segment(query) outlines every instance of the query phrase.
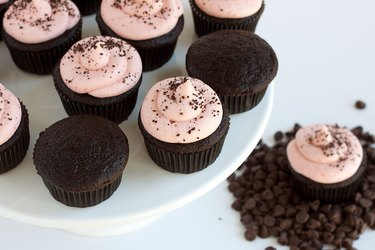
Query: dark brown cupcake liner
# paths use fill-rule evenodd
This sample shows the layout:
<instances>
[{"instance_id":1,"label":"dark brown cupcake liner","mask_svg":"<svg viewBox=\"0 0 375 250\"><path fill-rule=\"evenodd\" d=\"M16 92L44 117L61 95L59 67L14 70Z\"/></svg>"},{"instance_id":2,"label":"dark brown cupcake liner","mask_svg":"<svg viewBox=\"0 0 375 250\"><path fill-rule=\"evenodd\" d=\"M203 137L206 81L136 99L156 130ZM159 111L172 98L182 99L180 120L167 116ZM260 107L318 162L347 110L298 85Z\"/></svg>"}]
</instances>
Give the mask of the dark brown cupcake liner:
<instances>
[{"instance_id":1,"label":"dark brown cupcake liner","mask_svg":"<svg viewBox=\"0 0 375 250\"><path fill-rule=\"evenodd\" d=\"M43 181L53 198L58 201L68 206L75 207L87 207L96 205L106 200L112 196L112 195L117 189L121 182L122 174L120 174L114 181L96 190L86 191L76 191L76 192L64 190L58 187L44 178Z\"/></svg>"},{"instance_id":2,"label":"dark brown cupcake liner","mask_svg":"<svg viewBox=\"0 0 375 250\"><path fill-rule=\"evenodd\" d=\"M85 16L93 14L98 10L101 4L101 0L72 0L76 5L80 11L81 15Z\"/></svg>"},{"instance_id":3,"label":"dark brown cupcake liner","mask_svg":"<svg viewBox=\"0 0 375 250\"><path fill-rule=\"evenodd\" d=\"M52 73L56 63L60 60L63 55L69 50L72 45L81 39L82 23L82 19L71 29L66 31L60 36L52 40L37 44L28 44L22 43L14 39L3 30L3 38L9 50L15 64L22 70L32 73L43 75Z\"/></svg>"},{"instance_id":4,"label":"dark brown cupcake liner","mask_svg":"<svg viewBox=\"0 0 375 250\"><path fill-rule=\"evenodd\" d=\"M113 31L106 25L101 17L100 11L98 11L96 16L96 20L98 24L99 28L101 34L118 38L123 40L135 47L139 54L141 58L143 66L143 71L151 71L156 69L168 62L173 55L177 42L178 38L182 31L184 24L184 18L182 15L179 19L175 27L168 33L159 37L151 39L136 41L123 38Z\"/></svg>"},{"instance_id":5,"label":"dark brown cupcake liner","mask_svg":"<svg viewBox=\"0 0 375 250\"><path fill-rule=\"evenodd\" d=\"M77 94L70 90L64 83L59 70L59 65L57 65L53 75L56 89L59 95L65 110L68 115L70 116L82 114L89 114L101 116L111 120L118 124L127 119L132 112L136 104L139 88L142 81L142 76L135 86L126 92L118 96L105 98L99 98L93 97L87 94Z\"/></svg>"},{"instance_id":6,"label":"dark brown cupcake liner","mask_svg":"<svg viewBox=\"0 0 375 250\"><path fill-rule=\"evenodd\" d=\"M16 167L24 158L27 152L29 145L30 140L29 123L28 113L26 108L21 101L22 116L20 124L15 133L7 142L0 146L0 174L4 173Z\"/></svg>"},{"instance_id":7,"label":"dark brown cupcake liner","mask_svg":"<svg viewBox=\"0 0 375 250\"><path fill-rule=\"evenodd\" d=\"M196 152L186 153L172 152L156 146L150 141L145 138L145 143L148 153L153 161L158 165L164 169L170 172L187 174L203 170L210 165L216 160L220 153L222 149L225 139L226 133L222 138L210 147L204 150Z\"/></svg>"},{"instance_id":8,"label":"dark brown cupcake liner","mask_svg":"<svg viewBox=\"0 0 375 250\"><path fill-rule=\"evenodd\" d=\"M234 114L244 112L250 110L259 104L260 102L263 98L266 92L267 88L258 93L246 95L238 96L232 96L220 95L221 101L222 99L224 106L225 104L228 109L230 114Z\"/></svg>"},{"instance_id":9,"label":"dark brown cupcake liner","mask_svg":"<svg viewBox=\"0 0 375 250\"><path fill-rule=\"evenodd\" d=\"M259 20L264 10L265 6L264 1L260 10L254 14L248 17L235 19L226 19L213 17L208 15L199 9L193 0L189 0L193 15L194 24L196 33L199 37L216 31L223 30L247 30L251 32L255 32L256 27Z\"/></svg>"},{"instance_id":10,"label":"dark brown cupcake liner","mask_svg":"<svg viewBox=\"0 0 375 250\"><path fill-rule=\"evenodd\" d=\"M324 184L318 183L302 175L295 172L291 166L289 166L289 169L292 174L297 189L300 193L303 198L309 200L319 200L324 203L336 203L346 199L350 197L358 188L366 171L367 165L367 159L365 154L364 156L361 165L357 171L353 176L348 179L338 183L330 184Z\"/></svg>"},{"instance_id":11,"label":"dark brown cupcake liner","mask_svg":"<svg viewBox=\"0 0 375 250\"><path fill-rule=\"evenodd\" d=\"M11 3L12 1L7 2L9 3L0 4L0 32L2 32L3 28L3 23L2 21L5 13L8 7ZM0 42L2 39L2 35L0 35Z\"/></svg>"}]
</instances>

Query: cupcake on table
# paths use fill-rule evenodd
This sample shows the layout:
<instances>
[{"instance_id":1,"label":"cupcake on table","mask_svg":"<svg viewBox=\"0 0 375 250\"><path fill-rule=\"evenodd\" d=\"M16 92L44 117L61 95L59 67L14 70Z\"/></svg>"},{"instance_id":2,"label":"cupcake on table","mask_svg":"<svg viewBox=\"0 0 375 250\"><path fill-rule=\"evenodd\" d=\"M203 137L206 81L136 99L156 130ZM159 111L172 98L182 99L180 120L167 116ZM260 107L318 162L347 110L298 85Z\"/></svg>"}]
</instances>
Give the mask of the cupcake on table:
<instances>
[{"instance_id":1,"label":"cupcake on table","mask_svg":"<svg viewBox=\"0 0 375 250\"><path fill-rule=\"evenodd\" d=\"M5 14L3 21L3 38L16 65L21 69L28 72L38 74L50 74L57 62L72 45L81 38L82 21L80 13L75 4L69 0L17 0L10 5Z\"/></svg>"},{"instance_id":2,"label":"cupcake on table","mask_svg":"<svg viewBox=\"0 0 375 250\"><path fill-rule=\"evenodd\" d=\"M29 119L27 110L24 104L11 92L0 83L0 174L4 173L16 167L24 158L28 150L30 138L29 127Z\"/></svg>"},{"instance_id":3,"label":"cupcake on table","mask_svg":"<svg viewBox=\"0 0 375 250\"><path fill-rule=\"evenodd\" d=\"M199 37L219 30L245 30L253 32L255 31L257 24L264 10L264 4L263 0L190 0L190 5L192 10L195 29L196 33Z\"/></svg>"},{"instance_id":4,"label":"cupcake on table","mask_svg":"<svg viewBox=\"0 0 375 250\"><path fill-rule=\"evenodd\" d=\"M348 198L358 187L367 165L365 153L358 139L350 130L333 125L316 124L304 127L298 130L294 139L290 141L287 147L287 155L289 162L289 168L296 183L298 189L306 199L317 199L326 202L337 202Z\"/></svg>"},{"instance_id":5,"label":"cupcake on table","mask_svg":"<svg viewBox=\"0 0 375 250\"><path fill-rule=\"evenodd\" d=\"M135 47L141 56L144 71L149 71L160 67L168 61L172 56L176 46L177 40L182 31L184 25L183 8L180 0L135 0L131 1L103 0L100 9L97 14L96 18L101 34L116 37L125 40Z\"/></svg>"}]
</instances>

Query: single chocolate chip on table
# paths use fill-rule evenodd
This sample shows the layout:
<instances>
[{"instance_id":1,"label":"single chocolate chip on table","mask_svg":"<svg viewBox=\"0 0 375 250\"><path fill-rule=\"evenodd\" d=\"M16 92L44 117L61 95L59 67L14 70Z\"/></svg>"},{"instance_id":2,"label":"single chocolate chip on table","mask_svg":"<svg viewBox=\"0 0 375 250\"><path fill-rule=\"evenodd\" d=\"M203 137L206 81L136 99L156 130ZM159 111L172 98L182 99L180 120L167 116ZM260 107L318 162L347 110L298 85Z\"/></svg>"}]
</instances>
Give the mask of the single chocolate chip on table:
<instances>
[{"instance_id":1,"label":"single chocolate chip on table","mask_svg":"<svg viewBox=\"0 0 375 250\"><path fill-rule=\"evenodd\" d=\"M241 166L240 170L228 178L229 184L228 189L235 197L232 207L241 213L241 222L246 227L245 238L251 241L259 238L276 237L279 244L284 245L289 245L291 249L322 249L324 245L330 245L336 248L354 249L352 245L354 240L358 239L366 226L375 230L375 148L371 146L374 142L374 136L364 131L361 125L352 129L353 133L360 139L368 158L368 169L357 192L348 199L337 204L321 204L318 200L312 201L304 200L297 192L287 167L286 148L287 144L295 135L301 125L295 124L292 130L284 133L280 131L274 134L275 145L271 147L260 141L255 150Z\"/></svg>"},{"instance_id":2,"label":"single chocolate chip on table","mask_svg":"<svg viewBox=\"0 0 375 250\"><path fill-rule=\"evenodd\" d=\"M358 109L365 109L366 107L366 103L360 100L358 100L357 102L356 100L355 107Z\"/></svg>"}]
</instances>

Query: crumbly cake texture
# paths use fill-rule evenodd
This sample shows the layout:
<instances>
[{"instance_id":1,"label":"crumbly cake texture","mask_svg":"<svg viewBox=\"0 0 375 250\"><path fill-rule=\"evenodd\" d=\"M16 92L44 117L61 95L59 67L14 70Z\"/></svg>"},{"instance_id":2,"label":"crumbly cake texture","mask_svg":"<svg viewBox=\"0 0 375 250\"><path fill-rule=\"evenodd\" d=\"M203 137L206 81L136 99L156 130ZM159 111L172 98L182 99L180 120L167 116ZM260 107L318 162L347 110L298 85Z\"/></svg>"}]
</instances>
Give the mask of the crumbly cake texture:
<instances>
[{"instance_id":1,"label":"crumbly cake texture","mask_svg":"<svg viewBox=\"0 0 375 250\"><path fill-rule=\"evenodd\" d=\"M29 119L28 112L24 104L20 101L21 109L21 120L19 125L13 136L7 141L0 146L0 174L8 171L14 168L21 163L25 156L27 152L29 145L30 140L29 123Z\"/></svg>"},{"instance_id":2,"label":"crumbly cake texture","mask_svg":"<svg viewBox=\"0 0 375 250\"><path fill-rule=\"evenodd\" d=\"M212 16L208 15L201 10L199 8L196 4L194 0L189 0L192 11L194 23L195 31L198 36L199 37L221 30L244 30L252 32L255 32L256 27L261 16L265 8L265 4L263 3L260 9L254 14L248 17L231 19L233 18L219 18Z\"/></svg>"},{"instance_id":3,"label":"crumbly cake texture","mask_svg":"<svg viewBox=\"0 0 375 250\"><path fill-rule=\"evenodd\" d=\"M132 72L126 73L113 83L120 84L127 88L127 84L132 87L124 92L117 95L100 98L86 93L78 93L66 86L72 82L73 76L69 78L63 79L61 73L61 69L64 65L57 64L54 70L53 75L55 86L65 109L68 115L87 114L93 114L105 117L117 123L120 123L128 118L135 106L137 99L138 91L142 81L142 74L141 63L138 54L134 57L130 57L130 52L137 53L134 48L130 46L123 41L114 38L98 36L87 38L75 44L68 52L65 56L67 59L66 63L70 62L69 60L84 53L87 49L91 49L94 46L102 46L109 50L114 48L120 52L110 57L116 57L120 60L126 60L130 63L138 58L139 68L134 70L137 72ZM77 66L77 74L83 73L74 77L80 77L89 83L92 80L95 82L97 79L93 79L93 75L108 76L104 81L108 81L108 79L114 79L119 77L119 71L113 70L119 67L116 65L107 65L97 70L83 70L83 66ZM77 86L80 84L79 80L75 79ZM131 67L129 64L125 67ZM97 45L98 42L102 45ZM120 70L127 70L125 69L117 69ZM111 88L112 85L107 87Z\"/></svg>"},{"instance_id":4,"label":"crumbly cake texture","mask_svg":"<svg viewBox=\"0 0 375 250\"><path fill-rule=\"evenodd\" d=\"M170 31L168 33L158 37L145 40L130 40L122 37L114 32L103 20L101 16L100 9L97 13L96 18L101 34L118 38L126 41L136 48L140 55L142 60L143 66L143 71L151 71L156 69L160 67L170 60L173 55L177 42L179 36L182 32L184 25L184 18L182 14L177 22L176 26Z\"/></svg>"},{"instance_id":5,"label":"crumbly cake texture","mask_svg":"<svg viewBox=\"0 0 375 250\"><path fill-rule=\"evenodd\" d=\"M278 66L278 61L275 53L271 46L264 40L255 34L246 31L234 30L226 30L212 33L201 38L191 45L186 56L186 66L188 74L192 77L200 79L213 88L222 99L223 103L228 106L230 114L243 112L249 110L257 105L262 99L268 86L277 74Z\"/></svg>"},{"instance_id":6,"label":"crumbly cake texture","mask_svg":"<svg viewBox=\"0 0 375 250\"><path fill-rule=\"evenodd\" d=\"M128 160L129 154L129 148L126 136L116 124L109 120L98 116L88 115L76 115L78 116L68 117L53 124L44 131L40 133L34 148L33 159L37 172L41 177L52 195L55 199L69 206L81 207L92 206L97 204L109 198L117 188L121 181L123 171Z\"/></svg>"}]
</instances>

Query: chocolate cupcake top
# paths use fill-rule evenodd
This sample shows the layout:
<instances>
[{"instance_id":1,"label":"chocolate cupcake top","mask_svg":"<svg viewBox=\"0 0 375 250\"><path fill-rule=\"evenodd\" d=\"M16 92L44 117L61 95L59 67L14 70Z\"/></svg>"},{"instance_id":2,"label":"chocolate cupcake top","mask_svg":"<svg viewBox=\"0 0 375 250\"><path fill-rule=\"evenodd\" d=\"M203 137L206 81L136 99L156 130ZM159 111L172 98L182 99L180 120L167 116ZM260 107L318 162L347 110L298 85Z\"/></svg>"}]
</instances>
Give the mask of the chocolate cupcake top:
<instances>
[{"instance_id":1,"label":"chocolate cupcake top","mask_svg":"<svg viewBox=\"0 0 375 250\"><path fill-rule=\"evenodd\" d=\"M62 58L60 64L60 71L61 77L68 88L76 93L83 94L88 94L95 97L101 98L117 96L126 92L137 84L142 74L142 63L138 52L129 44L122 40L110 37L98 36L92 36L84 39L76 43Z\"/></svg>"},{"instance_id":2,"label":"chocolate cupcake top","mask_svg":"<svg viewBox=\"0 0 375 250\"><path fill-rule=\"evenodd\" d=\"M171 31L176 25L179 18L183 13L183 7L180 0L103 0L101 6L100 13L102 18L106 24L108 26L117 34L125 39L134 40L144 40L159 37Z\"/></svg>"},{"instance_id":3,"label":"chocolate cupcake top","mask_svg":"<svg viewBox=\"0 0 375 250\"><path fill-rule=\"evenodd\" d=\"M23 43L30 44L40 43L51 40L59 36L76 25L80 19L80 12L74 3L68 0L16 0L7 10L4 16L3 22L4 30L12 37L18 41Z\"/></svg>"},{"instance_id":4,"label":"chocolate cupcake top","mask_svg":"<svg viewBox=\"0 0 375 250\"><path fill-rule=\"evenodd\" d=\"M22 115L21 106L18 98L1 84L0 85L0 145L1 145L8 141L14 134L18 128L20 124Z\"/></svg>"},{"instance_id":5,"label":"chocolate cupcake top","mask_svg":"<svg viewBox=\"0 0 375 250\"><path fill-rule=\"evenodd\" d=\"M345 128L341 128L336 125L327 125L317 124L304 127L297 131L295 138L287 145L287 156L291 167L298 173L316 182L326 184L337 183L346 180L355 174L361 164L363 157L363 149L357 137L349 130Z\"/></svg>"},{"instance_id":6,"label":"chocolate cupcake top","mask_svg":"<svg viewBox=\"0 0 375 250\"><path fill-rule=\"evenodd\" d=\"M113 122L109 120L98 116L86 115L78 115L63 119L53 124L43 132L41 132L34 149L33 158L38 174L60 188L69 191L87 191L94 190L109 183L121 174L127 162L129 154L128 142L126 137L120 128Z\"/></svg>"},{"instance_id":7,"label":"chocolate cupcake top","mask_svg":"<svg viewBox=\"0 0 375 250\"><path fill-rule=\"evenodd\" d=\"M188 77L176 77L163 80L154 85L149 91L145 97L141 108L140 115L143 126L148 133L163 142L176 143L191 143L205 138L212 134L219 126L222 120L223 114L223 109L220 100L217 95L210 87L199 80Z\"/></svg>"},{"instance_id":8,"label":"chocolate cupcake top","mask_svg":"<svg viewBox=\"0 0 375 250\"><path fill-rule=\"evenodd\" d=\"M247 31L237 30L226 30L222 31L218 31L202 37L195 42L189 49L186 58L186 65L188 73L191 76L200 79L204 82L209 85L220 95L245 95L259 92L268 86L277 74L278 62L276 55L274 51L269 44L257 35Z\"/></svg>"},{"instance_id":9,"label":"chocolate cupcake top","mask_svg":"<svg viewBox=\"0 0 375 250\"><path fill-rule=\"evenodd\" d=\"M194 0L199 9L208 15L219 18L242 18L250 16L254 14L259 11L262 5L263 0L229 0L231 1L225 0Z\"/></svg>"}]
</instances>

